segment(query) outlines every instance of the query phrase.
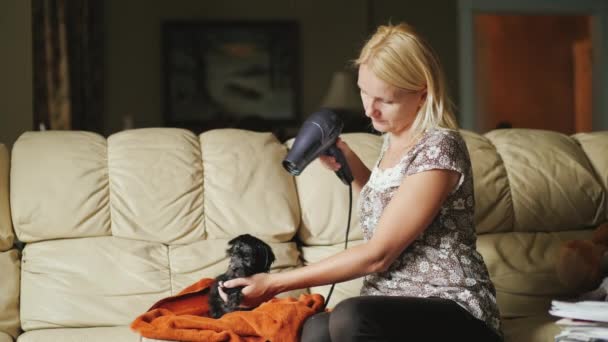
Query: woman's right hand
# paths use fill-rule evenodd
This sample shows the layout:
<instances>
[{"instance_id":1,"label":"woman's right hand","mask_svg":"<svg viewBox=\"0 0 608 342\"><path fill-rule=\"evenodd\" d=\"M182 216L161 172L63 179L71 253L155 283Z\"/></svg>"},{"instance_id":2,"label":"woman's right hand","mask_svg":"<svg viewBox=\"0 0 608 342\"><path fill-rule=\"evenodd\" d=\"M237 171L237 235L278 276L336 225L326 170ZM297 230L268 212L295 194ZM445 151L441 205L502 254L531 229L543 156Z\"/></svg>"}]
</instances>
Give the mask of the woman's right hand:
<instances>
[{"instance_id":1,"label":"woman's right hand","mask_svg":"<svg viewBox=\"0 0 608 342\"><path fill-rule=\"evenodd\" d=\"M343 166L338 163L334 157L323 154L319 156L319 160L324 167L334 172L339 170ZM336 141L336 146L341 150L345 157L347 162L351 153L352 155L352 151L348 145L342 140L338 137Z\"/></svg>"},{"instance_id":2,"label":"woman's right hand","mask_svg":"<svg viewBox=\"0 0 608 342\"><path fill-rule=\"evenodd\" d=\"M246 278L235 278L221 283L218 289L220 296L227 303L228 297L222 288L224 287L229 288L243 286L241 292L243 296L241 300L241 307L247 308L251 308L259 306L262 303L271 299L279 293L272 289L272 274L266 273L258 273Z\"/></svg>"}]
</instances>

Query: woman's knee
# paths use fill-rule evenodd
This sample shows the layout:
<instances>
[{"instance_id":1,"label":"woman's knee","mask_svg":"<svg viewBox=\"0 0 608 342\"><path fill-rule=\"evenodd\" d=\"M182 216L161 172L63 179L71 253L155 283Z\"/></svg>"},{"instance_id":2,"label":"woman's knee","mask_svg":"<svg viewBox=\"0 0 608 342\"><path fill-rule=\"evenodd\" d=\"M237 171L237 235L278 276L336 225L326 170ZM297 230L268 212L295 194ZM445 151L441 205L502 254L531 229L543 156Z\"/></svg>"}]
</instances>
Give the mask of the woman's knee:
<instances>
[{"instance_id":1,"label":"woman's knee","mask_svg":"<svg viewBox=\"0 0 608 342\"><path fill-rule=\"evenodd\" d=\"M336 341L340 342L345 341L356 341L363 324L362 325L365 314L365 309L360 297L352 297L340 302L331 313L329 321L329 331L332 341Z\"/></svg>"},{"instance_id":2,"label":"woman's knee","mask_svg":"<svg viewBox=\"0 0 608 342\"><path fill-rule=\"evenodd\" d=\"M332 342L329 333L329 313L323 312L324 313L319 313L312 316L305 321L302 331L301 342Z\"/></svg>"},{"instance_id":3,"label":"woman's knee","mask_svg":"<svg viewBox=\"0 0 608 342\"><path fill-rule=\"evenodd\" d=\"M332 312L332 319L338 319L349 320L358 319L361 313L362 307L361 302L362 304L362 297L352 297L344 300L339 303Z\"/></svg>"}]
</instances>

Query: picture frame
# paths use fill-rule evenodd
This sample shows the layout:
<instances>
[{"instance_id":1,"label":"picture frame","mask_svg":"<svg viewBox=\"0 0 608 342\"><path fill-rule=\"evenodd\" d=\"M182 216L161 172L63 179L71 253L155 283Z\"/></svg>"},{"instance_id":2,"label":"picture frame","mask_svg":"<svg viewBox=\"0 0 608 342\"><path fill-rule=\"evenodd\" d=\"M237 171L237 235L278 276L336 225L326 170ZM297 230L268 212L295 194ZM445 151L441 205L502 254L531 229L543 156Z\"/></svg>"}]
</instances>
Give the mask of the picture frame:
<instances>
[{"instance_id":1,"label":"picture frame","mask_svg":"<svg viewBox=\"0 0 608 342\"><path fill-rule=\"evenodd\" d=\"M197 21L166 21L162 25L163 83L164 120L166 126L186 128L198 132L216 128L239 128L262 131L270 131L297 124L300 118L299 63L299 28L296 21L248 22Z\"/></svg>"}]
</instances>

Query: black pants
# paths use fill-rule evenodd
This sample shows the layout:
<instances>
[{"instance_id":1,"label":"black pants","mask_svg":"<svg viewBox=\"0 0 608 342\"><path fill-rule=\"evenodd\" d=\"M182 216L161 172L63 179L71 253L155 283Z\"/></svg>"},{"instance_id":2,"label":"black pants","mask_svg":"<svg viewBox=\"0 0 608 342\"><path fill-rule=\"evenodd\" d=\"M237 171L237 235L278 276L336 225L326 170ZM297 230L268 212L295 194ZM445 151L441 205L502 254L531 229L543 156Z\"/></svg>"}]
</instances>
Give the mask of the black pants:
<instances>
[{"instance_id":1,"label":"black pants","mask_svg":"<svg viewBox=\"0 0 608 342\"><path fill-rule=\"evenodd\" d=\"M436 298L399 297L391 296L362 296L347 299L338 304L331 313L319 313L309 318L304 324L301 342L347 342L372 341L376 342L395 341L465 341L498 342L503 340L482 321L476 318L454 301Z\"/></svg>"}]
</instances>

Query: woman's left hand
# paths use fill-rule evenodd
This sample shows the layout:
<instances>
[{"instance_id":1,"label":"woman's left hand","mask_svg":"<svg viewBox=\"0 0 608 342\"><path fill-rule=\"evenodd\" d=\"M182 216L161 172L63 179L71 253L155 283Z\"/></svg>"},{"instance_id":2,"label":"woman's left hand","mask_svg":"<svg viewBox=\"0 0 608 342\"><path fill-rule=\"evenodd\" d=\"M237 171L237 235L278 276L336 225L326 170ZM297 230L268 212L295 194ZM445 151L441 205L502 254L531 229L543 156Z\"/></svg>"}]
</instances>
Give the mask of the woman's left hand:
<instances>
[{"instance_id":1,"label":"woman's left hand","mask_svg":"<svg viewBox=\"0 0 608 342\"><path fill-rule=\"evenodd\" d=\"M244 287L241 291L243 295L240 306L249 308L258 306L262 303L271 299L277 294L271 287L271 279L272 275L267 273L259 273L247 278L237 278L226 281L221 284L218 290L221 297L226 303L227 299L227 295L222 291L222 287L229 288L244 286Z\"/></svg>"}]
</instances>

